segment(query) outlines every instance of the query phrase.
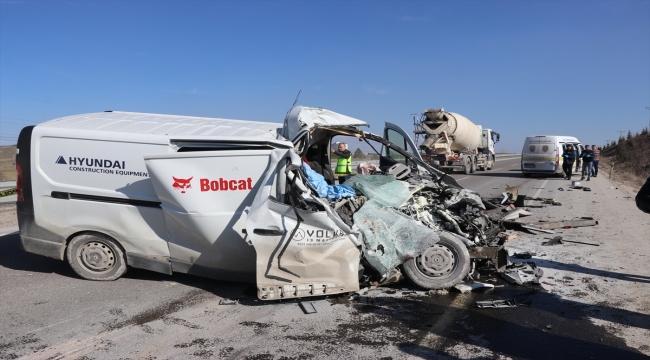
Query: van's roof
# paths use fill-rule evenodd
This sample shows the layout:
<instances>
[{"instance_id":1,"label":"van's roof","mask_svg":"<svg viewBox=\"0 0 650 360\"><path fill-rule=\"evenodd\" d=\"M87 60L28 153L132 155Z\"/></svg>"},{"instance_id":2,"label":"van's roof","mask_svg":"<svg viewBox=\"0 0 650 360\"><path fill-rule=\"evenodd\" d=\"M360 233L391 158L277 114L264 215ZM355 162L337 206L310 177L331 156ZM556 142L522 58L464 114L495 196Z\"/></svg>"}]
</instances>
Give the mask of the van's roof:
<instances>
[{"instance_id":1,"label":"van's roof","mask_svg":"<svg viewBox=\"0 0 650 360\"><path fill-rule=\"evenodd\" d=\"M282 123L259 122L253 121L172 115L113 111L92 113L69 116L56 119L37 125L39 126L57 128L131 133L167 135L172 136L187 135L220 136L240 136L244 137L251 136L270 135L274 138L282 127Z\"/></svg>"},{"instance_id":2,"label":"van's roof","mask_svg":"<svg viewBox=\"0 0 650 360\"><path fill-rule=\"evenodd\" d=\"M571 136L551 135L537 135L535 136L528 136L526 139L526 140L538 138L560 138L563 140L573 141L576 142L581 142L575 137Z\"/></svg>"}]
</instances>

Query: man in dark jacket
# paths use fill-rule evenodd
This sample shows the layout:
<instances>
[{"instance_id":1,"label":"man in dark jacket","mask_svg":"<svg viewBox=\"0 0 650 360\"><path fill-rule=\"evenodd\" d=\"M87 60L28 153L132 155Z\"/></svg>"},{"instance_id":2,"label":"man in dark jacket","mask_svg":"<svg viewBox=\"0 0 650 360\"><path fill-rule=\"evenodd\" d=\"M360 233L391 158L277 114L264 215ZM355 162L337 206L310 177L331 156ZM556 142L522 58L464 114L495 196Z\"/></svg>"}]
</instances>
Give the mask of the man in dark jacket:
<instances>
[{"instance_id":1,"label":"man in dark jacket","mask_svg":"<svg viewBox=\"0 0 650 360\"><path fill-rule=\"evenodd\" d=\"M644 212L650 213L650 176L648 178L637 194L635 198L636 204L639 209Z\"/></svg>"},{"instance_id":2,"label":"man in dark jacket","mask_svg":"<svg viewBox=\"0 0 650 360\"><path fill-rule=\"evenodd\" d=\"M571 180L573 164L575 160L576 156L575 157L575 152L572 145L568 144L562 155L563 159L562 168L565 174L565 179Z\"/></svg>"},{"instance_id":3,"label":"man in dark jacket","mask_svg":"<svg viewBox=\"0 0 650 360\"><path fill-rule=\"evenodd\" d=\"M594 154L589 145L586 145L584 151L580 154L580 158L581 158L583 163L581 180L585 180L585 171L587 175L587 181L590 181L590 177L591 177Z\"/></svg>"}]
</instances>

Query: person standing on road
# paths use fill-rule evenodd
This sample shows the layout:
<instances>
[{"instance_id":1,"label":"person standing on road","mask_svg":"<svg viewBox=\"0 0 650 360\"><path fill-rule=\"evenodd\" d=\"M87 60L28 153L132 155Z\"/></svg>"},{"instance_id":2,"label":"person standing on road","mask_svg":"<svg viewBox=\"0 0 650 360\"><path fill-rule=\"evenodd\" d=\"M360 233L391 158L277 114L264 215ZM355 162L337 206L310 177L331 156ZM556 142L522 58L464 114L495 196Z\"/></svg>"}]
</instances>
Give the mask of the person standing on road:
<instances>
[{"instance_id":1,"label":"person standing on road","mask_svg":"<svg viewBox=\"0 0 650 360\"><path fill-rule=\"evenodd\" d=\"M585 171L587 176L587 181L590 181L591 174L593 162L594 154L589 145L585 145L585 150L581 153L580 158L582 158L583 165L582 168L582 175L581 180L585 180Z\"/></svg>"},{"instance_id":2,"label":"person standing on road","mask_svg":"<svg viewBox=\"0 0 650 360\"><path fill-rule=\"evenodd\" d=\"M597 147L596 145L592 145L592 150L594 154L593 163L593 177L597 177L598 171L598 167L600 159L600 151Z\"/></svg>"},{"instance_id":3,"label":"person standing on road","mask_svg":"<svg viewBox=\"0 0 650 360\"><path fill-rule=\"evenodd\" d=\"M563 161L562 168L565 174L565 179L571 180L573 164L576 158L575 152L571 144L568 144L562 155L563 159Z\"/></svg>"},{"instance_id":4,"label":"person standing on road","mask_svg":"<svg viewBox=\"0 0 650 360\"><path fill-rule=\"evenodd\" d=\"M635 201L638 208L642 211L650 214L650 176L648 178L635 197Z\"/></svg>"},{"instance_id":5,"label":"person standing on road","mask_svg":"<svg viewBox=\"0 0 650 360\"><path fill-rule=\"evenodd\" d=\"M581 157L580 159L581 154L580 150L580 146L576 145L575 150L575 164L576 162L575 172L577 172L581 171Z\"/></svg>"},{"instance_id":6,"label":"person standing on road","mask_svg":"<svg viewBox=\"0 0 650 360\"><path fill-rule=\"evenodd\" d=\"M337 163L335 172L335 176L339 178L338 179L339 184L343 184L349 178L352 171L351 166L351 161L352 155L350 151L346 149L346 145L343 143L338 143L338 150L333 151L337 158Z\"/></svg>"}]
</instances>

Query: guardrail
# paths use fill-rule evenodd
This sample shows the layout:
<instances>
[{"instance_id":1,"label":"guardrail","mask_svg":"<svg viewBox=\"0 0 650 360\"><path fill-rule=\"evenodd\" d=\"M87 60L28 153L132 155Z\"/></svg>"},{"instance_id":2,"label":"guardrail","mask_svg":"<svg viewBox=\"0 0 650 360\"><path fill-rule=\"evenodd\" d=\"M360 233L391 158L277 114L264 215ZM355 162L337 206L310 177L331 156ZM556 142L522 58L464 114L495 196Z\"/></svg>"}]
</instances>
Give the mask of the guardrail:
<instances>
[{"instance_id":1,"label":"guardrail","mask_svg":"<svg viewBox=\"0 0 650 360\"><path fill-rule=\"evenodd\" d=\"M508 159L517 158L521 157L521 154L496 154L495 156L495 160L501 160Z\"/></svg>"}]
</instances>

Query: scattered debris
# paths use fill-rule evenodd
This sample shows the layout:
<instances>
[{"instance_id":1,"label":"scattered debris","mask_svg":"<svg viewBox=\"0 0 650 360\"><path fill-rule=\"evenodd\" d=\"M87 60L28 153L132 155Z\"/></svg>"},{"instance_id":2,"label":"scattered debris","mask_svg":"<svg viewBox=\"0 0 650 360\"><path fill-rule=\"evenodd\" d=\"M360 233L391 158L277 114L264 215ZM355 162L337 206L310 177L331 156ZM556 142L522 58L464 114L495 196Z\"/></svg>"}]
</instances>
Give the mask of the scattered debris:
<instances>
[{"instance_id":1,"label":"scattered debris","mask_svg":"<svg viewBox=\"0 0 650 360\"><path fill-rule=\"evenodd\" d=\"M519 237L515 234L510 234L505 237L506 242L507 241L514 240L518 238Z\"/></svg>"},{"instance_id":2,"label":"scattered debris","mask_svg":"<svg viewBox=\"0 0 650 360\"><path fill-rule=\"evenodd\" d=\"M453 287L462 293L467 293L477 289L486 288L494 288L494 284L478 283L466 283L462 282L458 284Z\"/></svg>"},{"instance_id":3,"label":"scattered debris","mask_svg":"<svg viewBox=\"0 0 650 360\"><path fill-rule=\"evenodd\" d=\"M551 324L547 324L549 325L546 325L547 330L548 329L552 329L552 325Z\"/></svg>"},{"instance_id":4,"label":"scattered debris","mask_svg":"<svg viewBox=\"0 0 650 360\"><path fill-rule=\"evenodd\" d=\"M535 262L516 262L506 268L506 272L502 273L502 277L507 281L518 285L522 285L528 283L540 284L539 280L543 275L543 270L537 266Z\"/></svg>"},{"instance_id":5,"label":"scattered debris","mask_svg":"<svg viewBox=\"0 0 650 360\"><path fill-rule=\"evenodd\" d=\"M480 301L476 301L476 306L479 308L512 308L517 306L517 302L513 299L509 299L507 300L492 300Z\"/></svg>"},{"instance_id":6,"label":"scattered debris","mask_svg":"<svg viewBox=\"0 0 650 360\"><path fill-rule=\"evenodd\" d=\"M239 304L239 299L237 298L235 299L221 299L219 303L219 305L235 305Z\"/></svg>"},{"instance_id":7,"label":"scattered debris","mask_svg":"<svg viewBox=\"0 0 650 360\"><path fill-rule=\"evenodd\" d=\"M543 242L541 245L545 246L549 246L563 244L562 237L563 236L557 236L546 242Z\"/></svg>"},{"instance_id":8,"label":"scattered debris","mask_svg":"<svg viewBox=\"0 0 650 360\"><path fill-rule=\"evenodd\" d=\"M519 217L528 216L532 215L532 213L527 211L524 209L517 209L510 212L501 219L506 220L513 220L519 218Z\"/></svg>"},{"instance_id":9,"label":"scattered debris","mask_svg":"<svg viewBox=\"0 0 650 360\"><path fill-rule=\"evenodd\" d=\"M566 228L566 226L575 227L579 227L594 226L598 224L598 220L588 219L583 219L579 220L573 220L554 222L539 222L535 224L528 224L533 225L541 229L555 229Z\"/></svg>"},{"instance_id":10,"label":"scattered debris","mask_svg":"<svg viewBox=\"0 0 650 360\"><path fill-rule=\"evenodd\" d=\"M555 232L551 230L544 229L537 227L531 225L533 224L529 224L523 225L522 223L521 227L525 229L532 230L545 233L554 234L555 234Z\"/></svg>"},{"instance_id":11,"label":"scattered debris","mask_svg":"<svg viewBox=\"0 0 650 360\"><path fill-rule=\"evenodd\" d=\"M545 246L550 245L555 245L562 244L566 242L589 245L594 246L600 246L599 244L589 243L577 241L562 239L562 237L561 236L557 236L546 242L545 242L541 244Z\"/></svg>"},{"instance_id":12,"label":"scattered debris","mask_svg":"<svg viewBox=\"0 0 650 360\"><path fill-rule=\"evenodd\" d=\"M592 190L588 187L584 187L583 190L584 191L590 191Z\"/></svg>"},{"instance_id":13,"label":"scattered debris","mask_svg":"<svg viewBox=\"0 0 650 360\"><path fill-rule=\"evenodd\" d=\"M386 292L384 293L389 294L396 294L396 290L392 289L388 289L384 291Z\"/></svg>"},{"instance_id":14,"label":"scattered debris","mask_svg":"<svg viewBox=\"0 0 650 360\"><path fill-rule=\"evenodd\" d=\"M305 314L317 313L315 312L317 312L313 304L313 302L304 301L299 303L300 308L302 309Z\"/></svg>"},{"instance_id":15,"label":"scattered debris","mask_svg":"<svg viewBox=\"0 0 650 360\"><path fill-rule=\"evenodd\" d=\"M560 191L564 191L565 190L561 187L557 189Z\"/></svg>"},{"instance_id":16,"label":"scattered debris","mask_svg":"<svg viewBox=\"0 0 650 360\"><path fill-rule=\"evenodd\" d=\"M513 257L521 259L531 259L532 257L532 256L536 255L536 253L532 253L527 251L525 252L519 253L515 253L513 256Z\"/></svg>"}]
</instances>

